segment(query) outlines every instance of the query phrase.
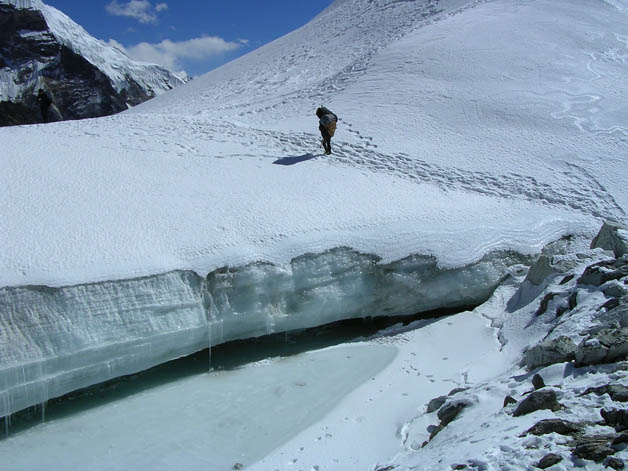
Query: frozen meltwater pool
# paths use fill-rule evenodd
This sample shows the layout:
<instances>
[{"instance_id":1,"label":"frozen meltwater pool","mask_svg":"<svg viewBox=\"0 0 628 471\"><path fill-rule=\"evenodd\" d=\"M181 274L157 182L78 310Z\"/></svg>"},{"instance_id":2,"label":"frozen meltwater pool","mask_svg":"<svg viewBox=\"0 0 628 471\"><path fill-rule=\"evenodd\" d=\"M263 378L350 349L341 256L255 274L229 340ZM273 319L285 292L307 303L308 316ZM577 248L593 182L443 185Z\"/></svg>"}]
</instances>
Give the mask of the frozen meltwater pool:
<instances>
[{"instance_id":1,"label":"frozen meltwater pool","mask_svg":"<svg viewBox=\"0 0 628 471\"><path fill-rule=\"evenodd\" d=\"M12 428L10 435L0 442L0 462L5 470L55 469L72 470L115 470L148 469L152 471L180 469L193 470L231 470L237 462L246 465L255 462L302 430L321 419L351 391L386 367L396 355L398 349L389 345L353 344L300 353L286 357L267 358L230 369L201 373L188 374L172 370L178 368L199 369L201 365L193 366L189 362L208 363L199 358L173 363L145 376L116 385L109 390L95 390L73 400L67 400L50 410L46 421L37 425L19 426Z\"/></svg>"}]
</instances>

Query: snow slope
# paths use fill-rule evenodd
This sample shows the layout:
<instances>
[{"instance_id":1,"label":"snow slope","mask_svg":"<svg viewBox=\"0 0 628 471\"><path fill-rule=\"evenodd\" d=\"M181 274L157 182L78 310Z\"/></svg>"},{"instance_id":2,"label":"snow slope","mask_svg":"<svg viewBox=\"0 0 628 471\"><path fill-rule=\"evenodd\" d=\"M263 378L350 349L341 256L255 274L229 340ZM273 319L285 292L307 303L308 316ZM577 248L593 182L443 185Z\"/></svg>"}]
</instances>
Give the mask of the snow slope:
<instances>
[{"instance_id":1,"label":"snow slope","mask_svg":"<svg viewBox=\"0 0 628 471\"><path fill-rule=\"evenodd\" d=\"M120 115L102 119L0 130L5 154L0 162L1 219L0 280L3 301L1 346L4 354L4 410L14 411L13 397L43 400L49 391L61 392L130 372L201 348L199 337L192 334L222 323L222 311L239 321L226 339L242 337L255 324L254 336L280 325L299 328L351 315L379 314L353 308L369 283L344 283L341 274L363 266L330 250L345 246L378 260L380 269L414 254L431 257L438 273L498 256L497 280L509 274L508 250L524 255L538 254L546 244L568 234L591 235L605 218L625 220L628 198L623 179L628 165L628 113L625 109L628 25L624 11L596 0L510 2L339 0L305 27L186 85ZM176 270L191 270L204 277L235 273L233 279L225 277L220 305L215 292L180 303L153 300L154 289L137 289L130 304L121 286L172 277ZM299 286L294 259L331 253L333 259L320 265L306 263L305 275L315 295L299 306L266 297L277 286L276 277L265 278L262 262L289 287ZM321 157L314 109L323 102L341 117L333 156ZM63 317L47 315L33 299L72 299L79 293L91 308ZM398 263L393 275L419 296L426 265ZM321 293L337 302L338 309L300 316ZM443 306L461 293L445 282L435 287ZM495 277L477 277L465 288L494 289ZM101 290L113 302L89 304ZM160 343L164 334L190 343ZM190 315L188 323L176 317L177 308ZM126 352L111 362L111 352ZM138 328L125 322L140 319ZM118 328L125 334L107 337ZM19 292L37 292L20 299ZM50 291L37 285L64 288ZM6 335L24 328L21 336ZM92 318L106 322L80 322Z\"/></svg>"}]
</instances>

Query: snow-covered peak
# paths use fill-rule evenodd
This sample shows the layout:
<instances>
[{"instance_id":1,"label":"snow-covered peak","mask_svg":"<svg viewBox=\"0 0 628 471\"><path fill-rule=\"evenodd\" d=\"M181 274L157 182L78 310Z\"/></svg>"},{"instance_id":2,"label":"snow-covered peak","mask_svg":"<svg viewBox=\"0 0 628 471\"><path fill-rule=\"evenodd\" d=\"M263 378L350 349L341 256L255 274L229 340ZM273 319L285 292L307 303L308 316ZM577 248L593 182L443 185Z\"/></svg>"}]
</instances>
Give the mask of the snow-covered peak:
<instances>
[{"instance_id":1,"label":"snow-covered peak","mask_svg":"<svg viewBox=\"0 0 628 471\"><path fill-rule=\"evenodd\" d=\"M36 10L41 12L47 24L50 31L59 43L85 58L89 62L110 78L115 89L119 92L129 87L129 78L151 94L158 95L186 82L188 77L178 75L158 65L134 61L119 49L93 37L83 28L62 12L55 8L46 4L40 0L0 0L0 4L12 6L18 9Z\"/></svg>"}]
</instances>

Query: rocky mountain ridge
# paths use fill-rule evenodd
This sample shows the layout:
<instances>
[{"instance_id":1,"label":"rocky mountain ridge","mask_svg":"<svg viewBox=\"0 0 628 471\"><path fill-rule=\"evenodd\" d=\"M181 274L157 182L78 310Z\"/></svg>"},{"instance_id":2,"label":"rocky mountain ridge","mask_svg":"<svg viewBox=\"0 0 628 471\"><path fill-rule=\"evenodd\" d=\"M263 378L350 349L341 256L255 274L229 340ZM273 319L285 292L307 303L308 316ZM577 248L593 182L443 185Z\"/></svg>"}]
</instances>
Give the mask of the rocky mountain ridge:
<instances>
[{"instance_id":1,"label":"rocky mountain ridge","mask_svg":"<svg viewBox=\"0 0 628 471\"><path fill-rule=\"evenodd\" d=\"M41 122L42 118L36 98L37 89L43 88L52 99L59 112L53 119L78 119L110 115L124 110L184 83L188 78L178 76L157 65L134 62L120 51L92 37L82 28L61 12L36 0L23 1L9 0L0 0L0 125L14 125Z\"/></svg>"}]
</instances>

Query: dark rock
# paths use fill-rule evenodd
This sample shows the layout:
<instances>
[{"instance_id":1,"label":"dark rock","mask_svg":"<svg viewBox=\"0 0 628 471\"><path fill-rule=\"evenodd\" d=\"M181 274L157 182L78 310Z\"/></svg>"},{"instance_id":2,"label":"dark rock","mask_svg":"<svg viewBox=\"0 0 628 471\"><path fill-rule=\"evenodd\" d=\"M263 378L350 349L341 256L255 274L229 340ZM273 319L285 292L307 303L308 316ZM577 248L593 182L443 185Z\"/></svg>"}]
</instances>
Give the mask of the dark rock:
<instances>
[{"instance_id":1,"label":"dark rock","mask_svg":"<svg viewBox=\"0 0 628 471\"><path fill-rule=\"evenodd\" d=\"M624 432L616 436L613 440L611 444L611 446L616 447L620 447L621 445L628 444L628 432Z\"/></svg>"},{"instance_id":2,"label":"dark rock","mask_svg":"<svg viewBox=\"0 0 628 471\"><path fill-rule=\"evenodd\" d=\"M602 409L600 413L605 422L605 424L614 427L617 432L628 430L628 410L622 409Z\"/></svg>"},{"instance_id":3,"label":"dark rock","mask_svg":"<svg viewBox=\"0 0 628 471\"><path fill-rule=\"evenodd\" d=\"M535 374L532 379L532 384L535 390L541 389L545 387L545 384L543 379L540 374Z\"/></svg>"},{"instance_id":4,"label":"dark rock","mask_svg":"<svg viewBox=\"0 0 628 471\"><path fill-rule=\"evenodd\" d=\"M599 395L608 394L613 401L622 402L628 402L628 387L620 384L610 384L602 386L593 388L589 388L581 395L594 394Z\"/></svg>"},{"instance_id":5,"label":"dark rock","mask_svg":"<svg viewBox=\"0 0 628 471\"><path fill-rule=\"evenodd\" d=\"M447 403L439 409L437 415L441 422L441 425L446 426L451 422L456 419L459 414L463 409L471 404L470 401L464 400L455 400Z\"/></svg>"},{"instance_id":6,"label":"dark rock","mask_svg":"<svg viewBox=\"0 0 628 471\"><path fill-rule=\"evenodd\" d=\"M542 390L534 391L529 396L519 403L513 414L515 417L528 414L540 410L548 410L556 411L561 409L561 405L558 403L555 391L550 389L544 389Z\"/></svg>"},{"instance_id":7,"label":"dark rock","mask_svg":"<svg viewBox=\"0 0 628 471\"><path fill-rule=\"evenodd\" d=\"M577 306L577 297L578 293L579 292L575 291L573 292L572 292L568 299L568 304L569 310L572 310L576 308Z\"/></svg>"},{"instance_id":8,"label":"dark rock","mask_svg":"<svg viewBox=\"0 0 628 471\"><path fill-rule=\"evenodd\" d=\"M611 298L599 308L609 310L613 309L619 306L621 301L617 298Z\"/></svg>"},{"instance_id":9,"label":"dark rock","mask_svg":"<svg viewBox=\"0 0 628 471\"><path fill-rule=\"evenodd\" d=\"M5 2L0 4L0 72L8 71L8 77L16 91L16 96L11 99L12 106L5 102L0 108L0 126L41 122L42 118L36 95L38 88L44 88L52 99L55 106L50 108L49 114L58 116L51 120L87 118L113 114L128 108L127 104L136 105L156 95L149 85L141 86L127 73L121 83L122 89L118 89L111 78L73 49L73 45L60 41L49 27L45 17L37 7L25 8ZM136 70L128 68L130 75L144 69L144 74L159 78L167 89L180 84L181 80L159 66L138 64Z\"/></svg>"},{"instance_id":10,"label":"dark rock","mask_svg":"<svg viewBox=\"0 0 628 471\"><path fill-rule=\"evenodd\" d=\"M625 466L623 460L619 459L615 457L609 457L604 461L604 465L613 469L618 470L623 470Z\"/></svg>"},{"instance_id":11,"label":"dark rock","mask_svg":"<svg viewBox=\"0 0 628 471\"><path fill-rule=\"evenodd\" d=\"M613 251L614 256L618 258L628 253L628 241L626 237L626 231L628 228L619 224L611 222L605 222L599 232L593 240L590 247L593 249L596 248L600 248Z\"/></svg>"},{"instance_id":12,"label":"dark rock","mask_svg":"<svg viewBox=\"0 0 628 471\"><path fill-rule=\"evenodd\" d=\"M449 398L450 397L461 392L463 392L469 389L470 388L459 387L451 390L448 394Z\"/></svg>"},{"instance_id":13,"label":"dark rock","mask_svg":"<svg viewBox=\"0 0 628 471\"><path fill-rule=\"evenodd\" d=\"M607 297L614 298L621 298L627 295L628 295L628 290L620 285L616 284L614 284L604 289L603 292Z\"/></svg>"},{"instance_id":14,"label":"dark rock","mask_svg":"<svg viewBox=\"0 0 628 471\"><path fill-rule=\"evenodd\" d=\"M391 471L395 469L397 467L393 465L389 465L389 466L380 467L376 468L376 470L374 471Z\"/></svg>"},{"instance_id":15,"label":"dark rock","mask_svg":"<svg viewBox=\"0 0 628 471\"><path fill-rule=\"evenodd\" d=\"M563 336L553 339L544 341L527 350L524 354L522 363L523 362L529 370L557 363L562 363L570 361L575 358L576 345L571 339L565 336Z\"/></svg>"},{"instance_id":16,"label":"dark rock","mask_svg":"<svg viewBox=\"0 0 628 471\"><path fill-rule=\"evenodd\" d=\"M526 431L524 435L530 434L539 436L551 433L556 433L562 435L571 435L580 431L581 427L571 422L560 419L546 419L538 422L532 427Z\"/></svg>"},{"instance_id":17,"label":"dark rock","mask_svg":"<svg viewBox=\"0 0 628 471\"><path fill-rule=\"evenodd\" d=\"M547 310L549 304L555 297L559 295L559 293L551 292L547 294L546 294L541 301L539 307L535 313L535 316L539 316L545 313Z\"/></svg>"},{"instance_id":18,"label":"dark rock","mask_svg":"<svg viewBox=\"0 0 628 471\"><path fill-rule=\"evenodd\" d=\"M607 260L588 266L578 280L578 284L587 285L600 286L608 281L617 280L626 276L628 276L628 265L619 260Z\"/></svg>"},{"instance_id":19,"label":"dark rock","mask_svg":"<svg viewBox=\"0 0 628 471\"><path fill-rule=\"evenodd\" d=\"M518 402L511 396L506 396L504 400L503 407L507 407L510 404L515 404Z\"/></svg>"},{"instance_id":20,"label":"dark rock","mask_svg":"<svg viewBox=\"0 0 628 471\"><path fill-rule=\"evenodd\" d=\"M236 463L233 465L233 469L236 470L240 470L244 468L243 464L239 463Z\"/></svg>"},{"instance_id":21,"label":"dark rock","mask_svg":"<svg viewBox=\"0 0 628 471\"><path fill-rule=\"evenodd\" d=\"M544 469L546 469L562 461L563 459L561 456L553 453L549 453L542 458L537 465L537 468Z\"/></svg>"},{"instance_id":22,"label":"dark rock","mask_svg":"<svg viewBox=\"0 0 628 471\"><path fill-rule=\"evenodd\" d=\"M573 274L572 274L565 276L560 282L560 283L558 284L563 285L567 283L572 280L576 276Z\"/></svg>"},{"instance_id":23,"label":"dark rock","mask_svg":"<svg viewBox=\"0 0 628 471\"><path fill-rule=\"evenodd\" d=\"M429 430L430 431L430 435L429 439L430 441L441 431L446 427L442 424L440 424L436 426L432 426Z\"/></svg>"},{"instance_id":24,"label":"dark rock","mask_svg":"<svg viewBox=\"0 0 628 471\"><path fill-rule=\"evenodd\" d=\"M628 327L621 329L603 329L580 342L575 353L577 367L588 365L607 363L611 363L620 360L624 360L628 354Z\"/></svg>"},{"instance_id":25,"label":"dark rock","mask_svg":"<svg viewBox=\"0 0 628 471\"><path fill-rule=\"evenodd\" d=\"M609 446L609 441L607 437L585 437L578 442L574 450L574 455L578 457L578 458L590 460L600 463L607 457L614 454L615 450Z\"/></svg>"},{"instance_id":26,"label":"dark rock","mask_svg":"<svg viewBox=\"0 0 628 471\"><path fill-rule=\"evenodd\" d=\"M437 410L446 402L447 398L447 396L440 396L438 397L433 399L428 403L426 411L427 413L431 413Z\"/></svg>"},{"instance_id":27,"label":"dark rock","mask_svg":"<svg viewBox=\"0 0 628 471\"><path fill-rule=\"evenodd\" d=\"M468 468L469 467L465 464L453 464L452 466L451 464L451 469L454 470L463 470Z\"/></svg>"}]
</instances>

